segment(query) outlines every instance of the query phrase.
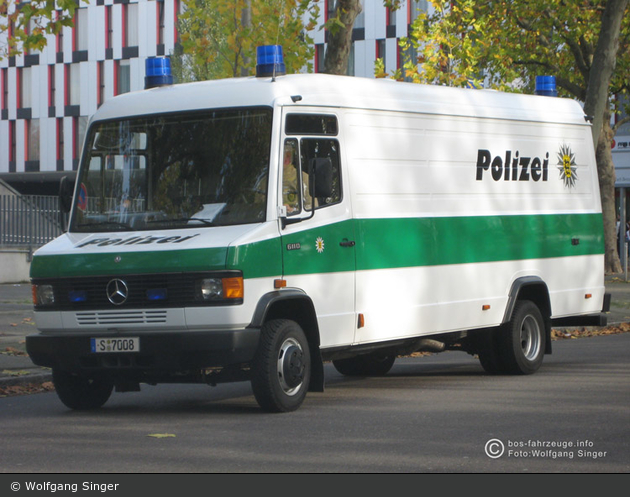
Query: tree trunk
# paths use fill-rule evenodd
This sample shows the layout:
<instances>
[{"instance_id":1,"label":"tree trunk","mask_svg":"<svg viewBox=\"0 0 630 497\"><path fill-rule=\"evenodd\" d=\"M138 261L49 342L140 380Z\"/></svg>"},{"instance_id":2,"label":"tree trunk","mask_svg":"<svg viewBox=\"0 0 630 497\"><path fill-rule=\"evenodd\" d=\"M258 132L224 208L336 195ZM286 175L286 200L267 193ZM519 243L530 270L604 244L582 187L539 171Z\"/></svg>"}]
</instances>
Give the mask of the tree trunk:
<instances>
[{"instance_id":1,"label":"tree trunk","mask_svg":"<svg viewBox=\"0 0 630 497\"><path fill-rule=\"evenodd\" d=\"M619 36L622 20L629 0L608 0L603 15L598 40L590 70L584 108L585 114L593 117L593 144L598 144L605 112L609 101L609 89L611 77L614 70L619 46Z\"/></svg>"},{"instance_id":2,"label":"tree trunk","mask_svg":"<svg viewBox=\"0 0 630 497\"><path fill-rule=\"evenodd\" d=\"M590 70L584 108L585 114L593 117L592 135L596 150L598 173L602 203L605 243L605 272L610 273L616 273L622 271L616 249L617 240L615 200L615 174L610 147L613 136L610 129L609 98L609 89L611 76L614 70L619 44L619 37L621 22L629 0L608 0L603 15L598 40Z\"/></svg>"},{"instance_id":3,"label":"tree trunk","mask_svg":"<svg viewBox=\"0 0 630 497\"><path fill-rule=\"evenodd\" d=\"M336 11L336 17L340 24L336 23L331 24L329 30L329 38L326 51L323 71L324 73L341 75L347 74L349 56L352 44L352 33L355 20L362 9L360 0L337 0Z\"/></svg>"},{"instance_id":4,"label":"tree trunk","mask_svg":"<svg viewBox=\"0 0 630 497\"><path fill-rule=\"evenodd\" d=\"M247 30L251 28L251 0L246 0L241 15L241 29ZM242 59L242 65L240 69L240 76L243 77L249 76L252 73L250 56L243 55Z\"/></svg>"},{"instance_id":5,"label":"tree trunk","mask_svg":"<svg viewBox=\"0 0 630 497\"><path fill-rule=\"evenodd\" d=\"M611 145L614 134L610 126L609 112L605 112L603 122L602 131L599 136L596 151L596 157L601 195L602 208L604 224L605 254L605 271L608 275L622 272L618 250L618 233L616 225L615 182L616 179L614 165L612 159ZM625 233L624 229L621 233Z\"/></svg>"}]
</instances>

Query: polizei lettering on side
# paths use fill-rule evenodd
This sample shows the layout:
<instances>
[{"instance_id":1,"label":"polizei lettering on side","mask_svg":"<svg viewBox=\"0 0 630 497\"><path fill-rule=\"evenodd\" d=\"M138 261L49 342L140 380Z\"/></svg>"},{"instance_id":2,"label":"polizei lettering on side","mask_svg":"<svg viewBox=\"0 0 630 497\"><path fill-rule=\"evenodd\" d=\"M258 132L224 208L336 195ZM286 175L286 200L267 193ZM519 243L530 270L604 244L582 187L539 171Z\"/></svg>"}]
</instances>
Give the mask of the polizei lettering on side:
<instances>
[{"instance_id":1,"label":"polizei lettering on side","mask_svg":"<svg viewBox=\"0 0 630 497\"><path fill-rule=\"evenodd\" d=\"M548 181L549 152L547 152L544 159L538 157L530 158L532 157L519 156L519 152L506 151L504 157L498 155L493 158L490 151L479 149L476 166L476 180L481 181L490 174L494 181Z\"/></svg>"}]
</instances>

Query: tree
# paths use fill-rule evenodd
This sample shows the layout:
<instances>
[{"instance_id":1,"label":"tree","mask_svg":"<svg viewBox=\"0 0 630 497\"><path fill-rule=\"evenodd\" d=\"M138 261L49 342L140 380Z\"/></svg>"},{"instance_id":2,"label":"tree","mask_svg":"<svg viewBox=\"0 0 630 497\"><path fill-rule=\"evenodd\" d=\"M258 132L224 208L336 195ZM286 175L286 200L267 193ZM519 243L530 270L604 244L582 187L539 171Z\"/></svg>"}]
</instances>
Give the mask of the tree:
<instances>
[{"instance_id":1,"label":"tree","mask_svg":"<svg viewBox=\"0 0 630 497\"><path fill-rule=\"evenodd\" d=\"M334 15L328 19L324 26L329 32L329 38L325 55L323 72L330 74L345 75L347 72L350 52L352 44L352 32L356 17L362 12L361 0L337 0L335 7ZM391 11L399 10L402 0L383 0L383 5Z\"/></svg>"},{"instance_id":2,"label":"tree","mask_svg":"<svg viewBox=\"0 0 630 497\"><path fill-rule=\"evenodd\" d=\"M627 0L536 0L517 2L510 0L489 0L485 2L470 0L429 0L435 10L420 15L412 25L410 37L401 41L401 48L414 54L394 76L418 82L456 86L477 85L483 82L485 86L507 91L533 91L535 76L543 74L555 75L561 96L569 96L585 103L585 111L593 117L593 132L602 200L605 244L605 270L609 273L621 272L617 249L616 212L614 192L615 175L610 150L615 129L624 122L620 120L614 128L610 124L610 112L618 112L616 95L627 94L630 89L630 20ZM376 63L377 76L385 76L382 66Z\"/></svg>"},{"instance_id":3,"label":"tree","mask_svg":"<svg viewBox=\"0 0 630 497\"><path fill-rule=\"evenodd\" d=\"M47 42L46 34L57 34L65 26L72 26L74 13L78 6L76 0L0 0L0 39L2 43L0 47L0 60L12 56L19 55L25 51L38 51L44 48Z\"/></svg>"},{"instance_id":4,"label":"tree","mask_svg":"<svg viewBox=\"0 0 630 497\"><path fill-rule=\"evenodd\" d=\"M176 50L172 59L174 74L179 82L243 76L255 74L256 46L275 44L282 44L287 73L297 72L304 68L311 69L314 49L312 40L306 33L315 26L318 9L317 1L311 0L183 0L186 9L179 18L179 29L181 44Z\"/></svg>"},{"instance_id":5,"label":"tree","mask_svg":"<svg viewBox=\"0 0 630 497\"><path fill-rule=\"evenodd\" d=\"M328 20L324 27L329 30L329 39L325 55L323 73L342 75L346 74L352 41L352 31L356 17L360 14L362 9L360 0L337 0L335 10L335 15Z\"/></svg>"}]
</instances>

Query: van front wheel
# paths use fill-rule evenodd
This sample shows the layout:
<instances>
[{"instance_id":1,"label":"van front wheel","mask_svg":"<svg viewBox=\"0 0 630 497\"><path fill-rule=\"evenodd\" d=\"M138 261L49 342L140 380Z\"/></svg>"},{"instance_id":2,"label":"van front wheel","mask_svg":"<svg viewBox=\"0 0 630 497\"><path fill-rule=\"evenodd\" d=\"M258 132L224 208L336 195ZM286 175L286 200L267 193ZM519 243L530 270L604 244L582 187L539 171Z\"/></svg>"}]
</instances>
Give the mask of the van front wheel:
<instances>
[{"instance_id":1,"label":"van front wheel","mask_svg":"<svg viewBox=\"0 0 630 497\"><path fill-rule=\"evenodd\" d=\"M537 305L530 301L523 300L516 303L512 318L501 332L499 346L502 360L507 372L514 374L531 374L537 371L542 363L545 350L545 327L543 317Z\"/></svg>"},{"instance_id":2,"label":"van front wheel","mask_svg":"<svg viewBox=\"0 0 630 497\"><path fill-rule=\"evenodd\" d=\"M89 410L99 408L105 404L111 395L113 388L113 383L103 379L85 377L65 371L53 369L52 373L53 383L57 394L61 402L69 408L75 410Z\"/></svg>"},{"instance_id":3,"label":"van front wheel","mask_svg":"<svg viewBox=\"0 0 630 497\"><path fill-rule=\"evenodd\" d=\"M251 384L255 398L262 409L269 412L286 412L293 411L299 408L305 398L309 384L311 372L311 362L309 345L305 335L300 326L294 321L280 319L267 322L262 326L260 341L252 366L251 375Z\"/></svg>"}]
</instances>

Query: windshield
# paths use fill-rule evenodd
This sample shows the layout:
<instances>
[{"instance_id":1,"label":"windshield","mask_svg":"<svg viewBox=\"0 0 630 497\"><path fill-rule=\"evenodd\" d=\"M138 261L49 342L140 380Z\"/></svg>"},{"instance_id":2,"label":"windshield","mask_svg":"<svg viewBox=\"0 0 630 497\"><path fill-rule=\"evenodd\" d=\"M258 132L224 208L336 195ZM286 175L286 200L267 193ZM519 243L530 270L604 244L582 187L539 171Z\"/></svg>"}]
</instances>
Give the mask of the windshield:
<instances>
[{"instance_id":1,"label":"windshield","mask_svg":"<svg viewBox=\"0 0 630 497\"><path fill-rule=\"evenodd\" d=\"M79 175L71 232L89 232L131 230L147 230L207 226L221 226L261 222L265 220L272 112L270 108L248 108L181 115L155 116L97 123L91 127L87 139L86 153Z\"/></svg>"}]
</instances>

